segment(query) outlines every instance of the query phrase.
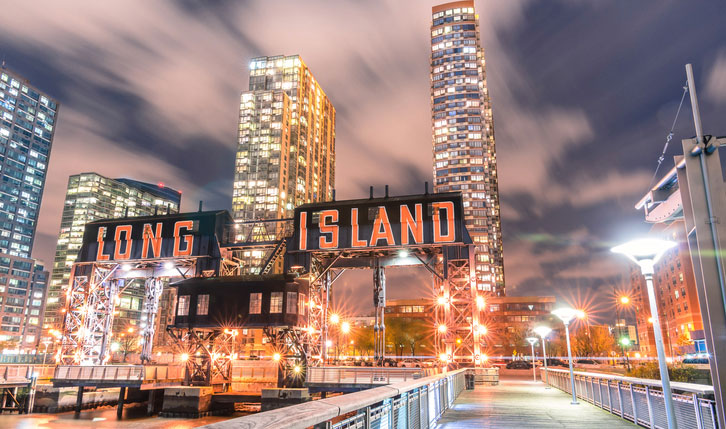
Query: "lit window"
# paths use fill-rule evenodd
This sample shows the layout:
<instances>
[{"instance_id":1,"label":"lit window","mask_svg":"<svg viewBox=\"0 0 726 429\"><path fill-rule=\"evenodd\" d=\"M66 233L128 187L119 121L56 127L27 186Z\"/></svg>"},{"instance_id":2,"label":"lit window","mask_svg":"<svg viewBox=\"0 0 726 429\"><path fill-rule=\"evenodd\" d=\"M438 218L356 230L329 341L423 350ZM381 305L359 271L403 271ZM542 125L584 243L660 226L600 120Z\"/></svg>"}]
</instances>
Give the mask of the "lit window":
<instances>
[{"instance_id":1,"label":"lit window","mask_svg":"<svg viewBox=\"0 0 726 429\"><path fill-rule=\"evenodd\" d=\"M209 294L204 294L202 295L198 295L197 300L197 309L196 314L199 315L208 315L209 303Z\"/></svg>"},{"instance_id":2,"label":"lit window","mask_svg":"<svg viewBox=\"0 0 726 429\"><path fill-rule=\"evenodd\" d=\"M251 293L250 296L250 301L249 314L261 314L262 294L260 293Z\"/></svg>"},{"instance_id":3,"label":"lit window","mask_svg":"<svg viewBox=\"0 0 726 429\"><path fill-rule=\"evenodd\" d=\"M297 292L287 292L287 296L286 311L287 314L297 314L297 308L298 302L297 304L298 299Z\"/></svg>"},{"instance_id":4,"label":"lit window","mask_svg":"<svg viewBox=\"0 0 726 429\"><path fill-rule=\"evenodd\" d=\"M282 313L283 293L281 292L272 292L271 294L270 307L270 313Z\"/></svg>"},{"instance_id":5,"label":"lit window","mask_svg":"<svg viewBox=\"0 0 726 429\"><path fill-rule=\"evenodd\" d=\"M179 298L177 314L179 316L188 316L189 312L190 297L189 295L179 296Z\"/></svg>"}]
</instances>

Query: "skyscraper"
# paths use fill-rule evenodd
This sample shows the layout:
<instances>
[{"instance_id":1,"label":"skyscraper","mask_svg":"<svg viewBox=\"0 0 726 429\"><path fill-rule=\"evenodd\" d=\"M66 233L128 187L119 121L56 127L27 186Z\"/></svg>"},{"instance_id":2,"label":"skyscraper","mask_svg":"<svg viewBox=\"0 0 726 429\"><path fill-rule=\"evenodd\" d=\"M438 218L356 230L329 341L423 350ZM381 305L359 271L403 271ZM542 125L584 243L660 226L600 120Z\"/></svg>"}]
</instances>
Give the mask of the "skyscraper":
<instances>
[{"instance_id":1,"label":"skyscraper","mask_svg":"<svg viewBox=\"0 0 726 429\"><path fill-rule=\"evenodd\" d=\"M334 188L335 168L335 109L307 66L298 55L254 58L250 64L249 91L241 93L240 116L233 196L233 216L237 220L269 219L291 217L295 206L305 203L330 199Z\"/></svg>"},{"instance_id":2,"label":"skyscraper","mask_svg":"<svg viewBox=\"0 0 726 429\"><path fill-rule=\"evenodd\" d=\"M22 76L5 68L4 63L0 69L0 301L1 307L0 348L15 349L23 352L36 349L40 339L40 332L48 278L42 263L30 258L32 250L58 112L59 105L56 101L33 86Z\"/></svg>"},{"instance_id":3,"label":"skyscraper","mask_svg":"<svg viewBox=\"0 0 726 429\"><path fill-rule=\"evenodd\" d=\"M0 314L0 349L15 349L21 352L26 352L37 349L39 344L48 280L48 272L44 270L43 264L35 259L26 258L2 254L0 258L0 301L1 305Z\"/></svg>"},{"instance_id":4,"label":"skyscraper","mask_svg":"<svg viewBox=\"0 0 726 429\"><path fill-rule=\"evenodd\" d=\"M100 219L142 216L167 213L178 213L182 193L161 184L156 185L128 179L110 179L95 173L82 173L69 177L66 196L52 272L45 315L44 327L58 329L62 323L61 312L63 305L63 288L68 285L72 266L81 247L85 225L89 222ZM136 314L140 315L144 290L142 281L140 288L132 285L128 288L126 295L122 294L119 303L121 315L115 322L131 318Z\"/></svg>"},{"instance_id":5,"label":"skyscraper","mask_svg":"<svg viewBox=\"0 0 726 429\"><path fill-rule=\"evenodd\" d=\"M475 264L478 290L504 295L504 280L498 184L492 111L486 80L484 51L480 41L478 17L474 10L474 2L470 0L447 3L432 7L431 42L431 91L434 188L436 192L461 191L463 195L466 226L476 246Z\"/></svg>"},{"instance_id":6,"label":"skyscraper","mask_svg":"<svg viewBox=\"0 0 726 429\"><path fill-rule=\"evenodd\" d=\"M0 183L0 253L26 258L30 257L40 208L59 105L56 101L33 86L23 77L7 69L3 66L0 70L0 162L2 183Z\"/></svg>"}]
</instances>

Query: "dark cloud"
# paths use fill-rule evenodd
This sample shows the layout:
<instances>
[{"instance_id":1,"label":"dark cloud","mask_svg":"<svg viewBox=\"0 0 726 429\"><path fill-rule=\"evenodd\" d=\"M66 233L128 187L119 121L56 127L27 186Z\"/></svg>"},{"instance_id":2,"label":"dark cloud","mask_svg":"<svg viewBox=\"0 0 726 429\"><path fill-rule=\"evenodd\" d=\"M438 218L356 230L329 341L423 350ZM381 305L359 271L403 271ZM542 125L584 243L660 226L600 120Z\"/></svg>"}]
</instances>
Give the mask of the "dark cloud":
<instances>
[{"instance_id":1,"label":"dark cloud","mask_svg":"<svg viewBox=\"0 0 726 429\"><path fill-rule=\"evenodd\" d=\"M51 260L67 178L70 174L93 170L111 177L125 176L152 182L162 181L184 191L183 208L194 211L199 199L209 208L229 208L240 92L247 89L249 59L261 55L300 54L337 109L336 187L339 199L366 197L371 184L380 196L388 183L393 195L421 192L425 181L432 181L429 57L430 1L313 2L273 1L64 2L62 6L49 0L9 4L0 31L0 57L62 102L34 255ZM651 1L646 3L508 0L477 2L495 119L507 287L511 294L554 294L562 298L602 296L622 281L629 265L605 251L611 244L649 230L632 206L645 192L680 99L686 61L694 63L706 131L718 135L726 109L726 44L721 34L726 7L722 2ZM359 271L343 276L336 285L342 305L369 309L370 273ZM390 270L390 296L398 296L412 284L423 294L430 292L430 276L420 270ZM670 168L671 156L680 151L680 139L693 134L687 99L663 170Z\"/></svg>"}]
</instances>

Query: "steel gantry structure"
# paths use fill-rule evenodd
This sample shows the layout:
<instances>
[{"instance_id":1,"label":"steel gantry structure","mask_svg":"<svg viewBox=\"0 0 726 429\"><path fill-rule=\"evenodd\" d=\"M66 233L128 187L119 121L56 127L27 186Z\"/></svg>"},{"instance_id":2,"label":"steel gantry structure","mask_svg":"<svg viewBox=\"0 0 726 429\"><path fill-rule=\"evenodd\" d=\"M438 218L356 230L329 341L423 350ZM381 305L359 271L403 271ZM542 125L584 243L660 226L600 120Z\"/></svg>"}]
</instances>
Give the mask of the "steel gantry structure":
<instances>
[{"instance_id":1,"label":"steel gantry structure","mask_svg":"<svg viewBox=\"0 0 726 429\"><path fill-rule=\"evenodd\" d=\"M173 277L190 277L195 275L196 258L186 257L152 260L139 260L127 263L115 262L79 262L74 264L69 284L66 288L63 324L61 328L61 344L56 355L56 362L67 365L76 364L103 365L109 358L110 345L113 332L113 323L121 293L134 281L144 281L144 300L142 306L140 341L142 347L141 360L150 360L158 322L157 315L164 283Z\"/></svg>"},{"instance_id":2,"label":"steel gantry structure","mask_svg":"<svg viewBox=\"0 0 726 429\"><path fill-rule=\"evenodd\" d=\"M403 266L424 266L433 276L433 296L437 303L432 330L436 339L437 354L443 361L468 360L477 365L484 362L483 352L486 329L484 322L484 292L476 290L473 244L461 219L462 208L460 194L441 194L331 202L304 205L296 209L293 234L288 245L285 270L295 271L310 279L310 295L308 325L305 330L307 360L309 365L319 365L327 361L327 346L332 286L346 269L371 269L373 273L373 302L375 310L374 341L375 349L374 359L380 364L385 356L385 323L386 269ZM385 239L384 247L378 244Z\"/></svg>"}]
</instances>

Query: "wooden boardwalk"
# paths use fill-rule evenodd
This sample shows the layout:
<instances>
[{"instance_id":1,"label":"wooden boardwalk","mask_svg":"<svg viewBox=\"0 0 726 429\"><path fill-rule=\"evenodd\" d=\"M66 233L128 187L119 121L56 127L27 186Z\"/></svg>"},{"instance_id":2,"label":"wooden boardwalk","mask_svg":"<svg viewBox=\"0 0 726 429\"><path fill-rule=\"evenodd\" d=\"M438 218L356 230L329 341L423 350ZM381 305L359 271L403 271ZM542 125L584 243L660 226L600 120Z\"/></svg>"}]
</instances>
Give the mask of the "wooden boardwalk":
<instances>
[{"instance_id":1,"label":"wooden boardwalk","mask_svg":"<svg viewBox=\"0 0 726 429\"><path fill-rule=\"evenodd\" d=\"M464 390L456 401L453 407L440 419L436 428L441 429L476 428L578 428L595 429L602 428L613 429L638 427L633 424L581 400L579 405L571 405L571 396L554 388L546 389L543 383L534 383L531 378L531 372L519 371L504 371L499 386L476 386L475 390Z\"/></svg>"}]
</instances>

